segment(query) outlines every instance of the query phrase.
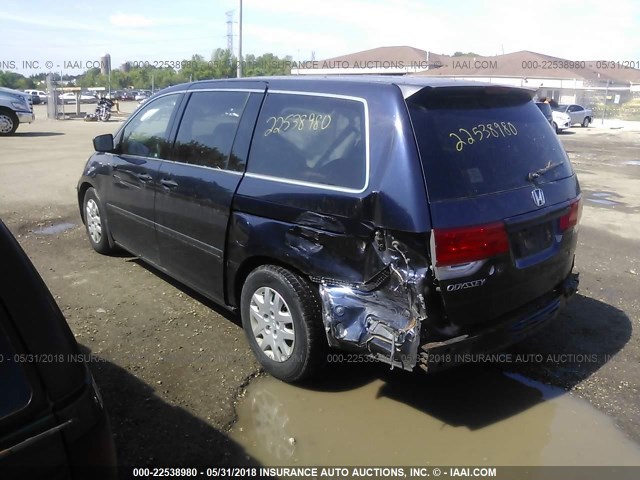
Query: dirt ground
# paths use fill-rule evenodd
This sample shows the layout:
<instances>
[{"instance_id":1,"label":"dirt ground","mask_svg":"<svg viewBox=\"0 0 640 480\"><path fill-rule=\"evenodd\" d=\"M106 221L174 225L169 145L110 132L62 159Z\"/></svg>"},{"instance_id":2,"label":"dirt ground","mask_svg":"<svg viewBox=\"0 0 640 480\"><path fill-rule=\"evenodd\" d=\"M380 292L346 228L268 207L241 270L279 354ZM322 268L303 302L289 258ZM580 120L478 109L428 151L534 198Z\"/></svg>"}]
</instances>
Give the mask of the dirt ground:
<instances>
[{"instance_id":1,"label":"dirt ground","mask_svg":"<svg viewBox=\"0 0 640 480\"><path fill-rule=\"evenodd\" d=\"M120 122L45 121L43 107L37 106L35 124L21 126L15 136L0 139L0 216L26 250L64 312L79 343L101 359L90 364L110 414L121 465L211 465L255 462L227 434L236 417L235 404L259 369L245 340L238 318L126 254L107 258L91 250L79 217L75 187L85 161L91 153L93 136L117 130ZM638 332L640 317L640 220L640 191L636 188L640 177L640 131L573 128L560 136L578 173L586 200L582 220L576 266L581 275L580 292L558 320L529 340L509 350L513 353L544 355L544 360L476 365L456 371L450 378L441 373L438 382L453 382L477 389L476 369L514 372L571 391L614 419L617 425L633 440L640 443L640 336ZM326 386L334 375L342 390L358 384L360 375L389 380L388 368L377 365L343 365L328 367L318 381ZM395 380L387 382L387 395L411 402L401 391L424 378L422 373L410 374L394 371Z\"/></svg>"}]
</instances>

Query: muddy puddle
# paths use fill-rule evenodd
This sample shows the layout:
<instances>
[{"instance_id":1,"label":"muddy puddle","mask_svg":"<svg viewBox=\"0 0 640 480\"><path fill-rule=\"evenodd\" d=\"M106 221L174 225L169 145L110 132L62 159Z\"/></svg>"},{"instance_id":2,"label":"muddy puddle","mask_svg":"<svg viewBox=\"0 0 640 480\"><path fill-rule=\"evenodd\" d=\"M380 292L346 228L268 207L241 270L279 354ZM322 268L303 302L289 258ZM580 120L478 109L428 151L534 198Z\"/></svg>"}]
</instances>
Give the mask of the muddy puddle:
<instances>
[{"instance_id":1,"label":"muddy puddle","mask_svg":"<svg viewBox=\"0 0 640 480\"><path fill-rule=\"evenodd\" d=\"M621 205L621 203L617 201L611 199L611 197L621 197L617 194L612 192L593 192L586 198L587 202L595 203L601 205L612 206Z\"/></svg>"},{"instance_id":2,"label":"muddy puddle","mask_svg":"<svg viewBox=\"0 0 640 480\"><path fill-rule=\"evenodd\" d=\"M61 233L65 231L73 228L77 226L76 224L68 222L59 223L41 227L33 230L33 233L41 235L53 235Z\"/></svg>"},{"instance_id":3,"label":"muddy puddle","mask_svg":"<svg viewBox=\"0 0 640 480\"><path fill-rule=\"evenodd\" d=\"M640 465L640 447L626 437L609 418L586 403L554 387L550 387L518 375L483 369L454 371L431 377L397 371L381 375L371 375L369 370L354 369L337 375L334 383L328 378L319 384L302 388L280 382L270 377L258 379L251 383L238 407L238 420L230 436L245 448L246 452L263 465L331 465L336 466L373 465L517 465L536 466L559 465Z\"/></svg>"}]
</instances>

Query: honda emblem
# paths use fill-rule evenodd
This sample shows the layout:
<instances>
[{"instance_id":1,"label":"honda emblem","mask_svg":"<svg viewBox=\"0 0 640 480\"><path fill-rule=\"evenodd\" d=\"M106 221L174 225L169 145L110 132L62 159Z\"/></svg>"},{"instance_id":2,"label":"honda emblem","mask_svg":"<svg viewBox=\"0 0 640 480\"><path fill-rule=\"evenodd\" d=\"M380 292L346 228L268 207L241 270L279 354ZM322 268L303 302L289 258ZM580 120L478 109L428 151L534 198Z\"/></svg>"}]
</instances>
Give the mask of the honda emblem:
<instances>
[{"instance_id":1,"label":"honda emblem","mask_svg":"<svg viewBox=\"0 0 640 480\"><path fill-rule=\"evenodd\" d=\"M539 207L544 205L545 203L545 199L543 191L539 188L535 188L531 193L534 204Z\"/></svg>"}]
</instances>

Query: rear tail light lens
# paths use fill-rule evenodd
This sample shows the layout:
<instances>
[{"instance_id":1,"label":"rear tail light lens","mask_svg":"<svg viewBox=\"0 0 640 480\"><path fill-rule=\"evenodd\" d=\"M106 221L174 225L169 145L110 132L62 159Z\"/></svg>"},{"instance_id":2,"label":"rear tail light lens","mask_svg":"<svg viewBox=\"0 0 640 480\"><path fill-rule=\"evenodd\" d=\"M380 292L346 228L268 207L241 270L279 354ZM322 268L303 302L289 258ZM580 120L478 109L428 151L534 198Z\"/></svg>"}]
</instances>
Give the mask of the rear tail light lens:
<instances>
[{"instance_id":1,"label":"rear tail light lens","mask_svg":"<svg viewBox=\"0 0 640 480\"><path fill-rule=\"evenodd\" d=\"M580 220L582 212L582 208L583 204L581 198L578 199L571 204L570 203L569 212L561 217L559 222L560 230L563 232L577 225Z\"/></svg>"},{"instance_id":2,"label":"rear tail light lens","mask_svg":"<svg viewBox=\"0 0 640 480\"><path fill-rule=\"evenodd\" d=\"M435 229L434 233L436 260L436 266L446 266L466 263L491 257L509 251L509 241L503 222L498 222L484 225L449 229Z\"/></svg>"}]
</instances>

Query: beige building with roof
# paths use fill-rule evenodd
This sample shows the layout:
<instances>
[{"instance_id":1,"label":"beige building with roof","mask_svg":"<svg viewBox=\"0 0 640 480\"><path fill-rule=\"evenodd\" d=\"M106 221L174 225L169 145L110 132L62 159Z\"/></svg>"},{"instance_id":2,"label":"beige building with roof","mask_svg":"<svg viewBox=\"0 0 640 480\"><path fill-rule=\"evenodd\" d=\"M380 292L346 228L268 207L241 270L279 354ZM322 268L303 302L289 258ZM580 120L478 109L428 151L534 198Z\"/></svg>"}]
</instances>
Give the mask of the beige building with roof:
<instances>
[{"instance_id":1,"label":"beige building with roof","mask_svg":"<svg viewBox=\"0 0 640 480\"><path fill-rule=\"evenodd\" d=\"M342 75L365 74L390 75L403 75L420 72L442 66L444 61L448 56L435 53L407 46L392 46L388 47L381 47L313 62L315 68L303 69L292 69L292 74L307 75Z\"/></svg>"},{"instance_id":2,"label":"beige building with roof","mask_svg":"<svg viewBox=\"0 0 640 480\"><path fill-rule=\"evenodd\" d=\"M640 94L640 70L630 68L611 62L599 60L591 61L573 61L530 51L523 51L488 57L449 56L407 46L392 46L376 48L314 62L315 68L292 70L292 74L309 75L347 75L370 74L443 76L534 88L538 96L552 98L560 103L582 103L588 106L604 102L605 95L610 103L623 103Z\"/></svg>"},{"instance_id":3,"label":"beige building with roof","mask_svg":"<svg viewBox=\"0 0 640 480\"><path fill-rule=\"evenodd\" d=\"M552 98L560 103L590 103L592 97L607 94L615 100L615 96L619 95L618 102L630 99L635 92L640 92L640 70L620 68L610 68L616 65L606 61L573 61L529 51L521 51L492 57L449 57L440 68L415 73L416 75L443 76L534 88L538 91L538 96Z\"/></svg>"}]
</instances>

